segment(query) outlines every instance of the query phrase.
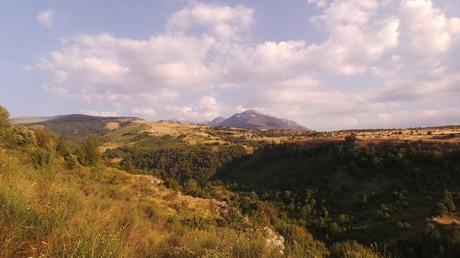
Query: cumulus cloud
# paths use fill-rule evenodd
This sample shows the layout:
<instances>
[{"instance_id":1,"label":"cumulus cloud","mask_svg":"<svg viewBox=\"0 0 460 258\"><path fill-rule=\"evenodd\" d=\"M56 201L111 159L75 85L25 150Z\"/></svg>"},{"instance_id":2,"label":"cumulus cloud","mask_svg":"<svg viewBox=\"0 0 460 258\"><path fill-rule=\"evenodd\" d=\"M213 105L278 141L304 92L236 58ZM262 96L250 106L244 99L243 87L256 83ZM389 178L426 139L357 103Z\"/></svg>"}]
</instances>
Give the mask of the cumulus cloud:
<instances>
[{"instance_id":1,"label":"cumulus cloud","mask_svg":"<svg viewBox=\"0 0 460 258\"><path fill-rule=\"evenodd\" d=\"M163 32L146 39L116 37L108 34L72 36L64 39L61 46L39 61L34 68L49 76L46 89L55 94L75 98L90 103L104 101L136 115L159 118L176 118L199 121L208 120L218 115L227 116L236 111L256 108L299 121L312 128L327 129L358 127L381 127L403 125L412 117L414 126L420 122L454 120L458 105L460 61L454 58L460 49L460 18L449 17L429 0L367 0L308 0L306 4L315 4L320 12L309 19L310 25L323 32L324 38L315 42L300 38L277 41L253 42L249 36L254 18L254 10L243 6L227 6L192 2L169 16Z\"/></svg>"},{"instance_id":2,"label":"cumulus cloud","mask_svg":"<svg viewBox=\"0 0 460 258\"><path fill-rule=\"evenodd\" d=\"M62 49L52 52L48 58L41 61L37 66L40 70L49 72L53 77L48 88L53 91L64 92L73 96L89 96L111 100L122 98L129 100L135 97L156 97L175 98L175 90L198 84L209 85L215 80L214 76L207 65L202 62L206 57L213 40L207 37L170 36L162 35L145 40L137 40L118 38L105 34L92 36L87 35L71 38L66 40Z\"/></svg>"},{"instance_id":3,"label":"cumulus cloud","mask_svg":"<svg viewBox=\"0 0 460 258\"><path fill-rule=\"evenodd\" d=\"M218 116L222 111L222 107L218 104L216 98L209 96L203 96L200 100L199 104L195 106L188 105L184 106L175 106L171 105L164 108L164 111L168 112L172 114L177 118L181 120L191 120L201 122L211 120Z\"/></svg>"},{"instance_id":4,"label":"cumulus cloud","mask_svg":"<svg viewBox=\"0 0 460 258\"><path fill-rule=\"evenodd\" d=\"M345 75L354 75L366 72L370 64L380 58L384 52L398 46L399 42L399 30L400 22L399 18L392 16L378 16L377 14L381 6L381 2L376 0L360 1L349 0L347 1L334 1L324 9L322 14L309 19L312 23L325 28L329 36L324 42L310 46L313 56L320 60L325 60L322 64L326 72L334 72Z\"/></svg>"},{"instance_id":5,"label":"cumulus cloud","mask_svg":"<svg viewBox=\"0 0 460 258\"><path fill-rule=\"evenodd\" d=\"M458 18L447 18L441 10L434 7L431 0L402 0L400 7L400 15L405 22L402 28L405 46L405 51L410 51L418 56L430 56L439 54L449 49L454 35L459 33L458 28L459 30Z\"/></svg>"},{"instance_id":6,"label":"cumulus cloud","mask_svg":"<svg viewBox=\"0 0 460 258\"><path fill-rule=\"evenodd\" d=\"M51 27L53 24L54 23L55 11L51 9L48 9L37 14L36 18L38 22L42 25L47 27Z\"/></svg>"},{"instance_id":7,"label":"cumulus cloud","mask_svg":"<svg viewBox=\"0 0 460 258\"><path fill-rule=\"evenodd\" d=\"M197 28L203 28L210 34L218 39L227 40L239 40L243 34L247 32L253 21L253 10L243 6L238 6L234 7L204 4L197 2L193 2L187 7L182 9L171 15L166 25L166 30L171 33L185 33Z\"/></svg>"}]
</instances>

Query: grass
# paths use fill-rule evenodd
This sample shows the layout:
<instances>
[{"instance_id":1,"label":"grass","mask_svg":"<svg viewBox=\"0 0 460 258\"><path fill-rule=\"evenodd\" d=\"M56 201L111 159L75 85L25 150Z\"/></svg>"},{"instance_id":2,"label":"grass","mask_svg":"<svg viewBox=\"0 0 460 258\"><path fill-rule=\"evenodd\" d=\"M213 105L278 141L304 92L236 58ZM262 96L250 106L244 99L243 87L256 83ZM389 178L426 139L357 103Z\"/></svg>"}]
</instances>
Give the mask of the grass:
<instances>
[{"instance_id":1,"label":"grass","mask_svg":"<svg viewBox=\"0 0 460 258\"><path fill-rule=\"evenodd\" d=\"M180 195L164 187L153 184L143 176L141 177L101 165L97 167L90 168L78 166L72 170L65 169L64 161L57 157L50 165L37 168L27 152L0 149L0 257L195 257L271 257L278 254L267 246L263 234L256 230L242 231L231 226L216 223L222 218L212 207L215 201ZM186 222L195 219L210 224L203 227L196 227Z\"/></svg>"}]
</instances>

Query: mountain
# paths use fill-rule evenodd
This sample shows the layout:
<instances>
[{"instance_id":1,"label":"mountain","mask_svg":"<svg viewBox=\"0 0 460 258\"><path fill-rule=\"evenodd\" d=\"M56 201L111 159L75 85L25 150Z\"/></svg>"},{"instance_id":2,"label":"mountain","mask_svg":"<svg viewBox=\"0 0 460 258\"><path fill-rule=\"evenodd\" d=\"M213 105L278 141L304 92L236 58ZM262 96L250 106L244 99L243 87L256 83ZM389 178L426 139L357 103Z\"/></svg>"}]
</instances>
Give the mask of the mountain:
<instances>
[{"instance_id":1,"label":"mountain","mask_svg":"<svg viewBox=\"0 0 460 258\"><path fill-rule=\"evenodd\" d=\"M246 129L267 129L290 130L301 130L308 131L311 130L293 121L288 120L279 118L269 115L258 112L258 111L251 110L236 114L235 114L229 118L219 124L219 126L224 127L230 127Z\"/></svg>"},{"instance_id":2,"label":"mountain","mask_svg":"<svg viewBox=\"0 0 460 258\"><path fill-rule=\"evenodd\" d=\"M227 119L221 116L219 116L217 117L211 121L207 122L207 126L208 125L212 127L215 127L220 125L220 124L226 120Z\"/></svg>"}]
</instances>

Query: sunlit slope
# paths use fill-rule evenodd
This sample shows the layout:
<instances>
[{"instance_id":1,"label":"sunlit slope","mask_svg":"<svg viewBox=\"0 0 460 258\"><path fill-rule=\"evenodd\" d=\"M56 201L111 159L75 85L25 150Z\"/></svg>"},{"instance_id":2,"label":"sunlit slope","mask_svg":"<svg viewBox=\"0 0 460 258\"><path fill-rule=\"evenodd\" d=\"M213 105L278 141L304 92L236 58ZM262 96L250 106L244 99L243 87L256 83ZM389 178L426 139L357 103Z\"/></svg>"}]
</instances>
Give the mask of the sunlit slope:
<instances>
[{"instance_id":1,"label":"sunlit slope","mask_svg":"<svg viewBox=\"0 0 460 258\"><path fill-rule=\"evenodd\" d=\"M231 225L226 205L210 199L203 199L182 195L175 191L167 189L154 177L143 175L133 175L101 164L93 167L84 167L79 165L72 169L66 168L63 160L57 154L44 163L38 162L31 149L15 150L8 150L1 148L0 156L0 257L135 257L180 257L192 252L200 256L210 253L223 257L234 257L237 253L244 257L254 257L253 254L262 255L271 252L265 242L265 232L261 230L242 231Z\"/></svg>"}]
</instances>

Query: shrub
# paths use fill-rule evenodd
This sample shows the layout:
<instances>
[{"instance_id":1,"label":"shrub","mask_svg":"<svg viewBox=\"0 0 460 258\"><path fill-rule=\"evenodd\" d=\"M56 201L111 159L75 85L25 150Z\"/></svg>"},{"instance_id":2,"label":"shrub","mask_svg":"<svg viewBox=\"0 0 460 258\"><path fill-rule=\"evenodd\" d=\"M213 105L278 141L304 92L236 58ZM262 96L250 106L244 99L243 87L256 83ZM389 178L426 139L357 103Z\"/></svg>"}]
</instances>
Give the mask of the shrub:
<instances>
[{"instance_id":1,"label":"shrub","mask_svg":"<svg viewBox=\"0 0 460 258\"><path fill-rule=\"evenodd\" d=\"M37 144L35 134L29 129L23 126L13 127L13 137L10 139L12 140L11 144L15 147L24 147L32 145L33 145Z\"/></svg>"},{"instance_id":2,"label":"shrub","mask_svg":"<svg viewBox=\"0 0 460 258\"><path fill-rule=\"evenodd\" d=\"M43 130L35 130L34 132L36 140L38 147L42 148L43 149L51 150L55 144L55 136L48 132Z\"/></svg>"},{"instance_id":3,"label":"shrub","mask_svg":"<svg viewBox=\"0 0 460 258\"><path fill-rule=\"evenodd\" d=\"M100 160L100 155L98 151L99 144L95 136L88 136L85 140L81 147L80 147L78 155L78 159L81 164L88 166L93 166L97 164Z\"/></svg>"},{"instance_id":4,"label":"shrub","mask_svg":"<svg viewBox=\"0 0 460 258\"><path fill-rule=\"evenodd\" d=\"M31 161L35 168L44 168L51 165L54 159L54 152L52 151L47 150L39 148L35 148L30 151L30 155Z\"/></svg>"}]
</instances>

